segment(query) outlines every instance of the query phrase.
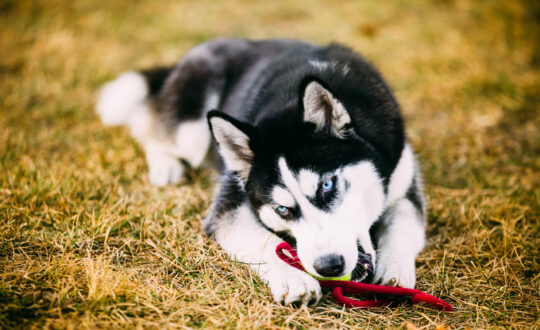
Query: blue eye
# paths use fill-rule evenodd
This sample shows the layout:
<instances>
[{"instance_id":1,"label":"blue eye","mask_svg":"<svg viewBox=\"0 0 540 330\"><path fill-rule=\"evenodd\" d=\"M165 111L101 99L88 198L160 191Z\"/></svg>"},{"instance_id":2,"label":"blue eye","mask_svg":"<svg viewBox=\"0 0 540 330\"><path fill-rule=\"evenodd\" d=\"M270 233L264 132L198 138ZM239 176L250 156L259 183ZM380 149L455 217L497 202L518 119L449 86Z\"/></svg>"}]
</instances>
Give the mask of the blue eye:
<instances>
[{"instance_id":1,"label":"blue eye","mask_svg":"<svg viewBox=\"0 0 540 330\"><path fill-rule=\"evenodd\" d=\"M324 193L328 192L332 190L334 186L334 183L332 179L327 179L329 180L324 181L322 185L322 190Z\"/></svg>"},{"instance_id":2,"label":"blue eye","mask_svg":"<svg viewBox=\"0 0 540 330\"><path fill-rule=\"evenodd\" d=\"M276 212L282 216L286 216L289 215L290 212L288 208L280 205L275 208Z\"/></svg>"}]
</instances>

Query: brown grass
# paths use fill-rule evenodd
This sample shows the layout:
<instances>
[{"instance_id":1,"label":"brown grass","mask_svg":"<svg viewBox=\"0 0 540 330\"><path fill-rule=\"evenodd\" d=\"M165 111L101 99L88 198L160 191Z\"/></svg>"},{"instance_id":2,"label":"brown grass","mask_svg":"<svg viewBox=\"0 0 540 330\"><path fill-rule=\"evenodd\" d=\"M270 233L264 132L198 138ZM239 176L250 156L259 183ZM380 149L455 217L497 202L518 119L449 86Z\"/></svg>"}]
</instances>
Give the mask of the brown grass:
<instances>
[{"instance_id":1,"label":"brown grass","mask_svg":"<svg viewBox=\"0 0 540 330\"><path fill-rule=\"evenodd\" d=\"M154 1L11 1L0 0L0 257L0 328L41 327L65 328L130 327L351 328L426 327L486 328L495 327L537 328L539 324L539 185L540 147L539 120L540 83L539 28L540 7L533 1L468 1L464 0L412 1L212 1L208 0L172 2ZM447 314L422 306L357 310L340 308L327 296L318 307L300 310L273 304L269 290L243 265L229 261L217 245L204 236L199 225L211 199L211 172L194 172L182 184L159 189L148 185L144 156L124 129L103 129L93 111L94 94L102 83L125 70L177 61L189 48L209 38L230 35L257 38L286 36L325 43L336 39L362 52L381 69L397 93L409 126L408 133L422 161L429 201L429 244L418 259L418 288L453 302L457 311Z\"/></svg>"}]
</instances>

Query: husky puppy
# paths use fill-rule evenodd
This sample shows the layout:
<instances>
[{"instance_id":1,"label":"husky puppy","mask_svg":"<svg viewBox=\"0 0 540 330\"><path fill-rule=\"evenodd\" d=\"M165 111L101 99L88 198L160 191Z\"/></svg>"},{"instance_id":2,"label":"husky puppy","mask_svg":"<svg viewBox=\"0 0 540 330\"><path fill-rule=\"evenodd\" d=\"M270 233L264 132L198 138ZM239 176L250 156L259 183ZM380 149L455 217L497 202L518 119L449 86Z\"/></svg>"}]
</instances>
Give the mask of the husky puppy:
<instances>
[{"instance_id":1,"label":"husky puppy","mask_svg":"<svg viewBox=\"0 0 540 330\"><path fill-rule=\"evenodd\" d=\"M317 303L321 296L320 286L313 277L284 263L275 254L275 246L284 240L294 245L306 271L320 277L339 277L352 273L352 280L413 288L415 284L415 258L425 244L425 209L415 157L406 139L399 107L390 89L376 69L360 56L347 48L336 44L323 47L292 40L274 40L252 41L237 39L216 39L195 47L174 67L125 73L102 88L96 110L106 125L126 125L145 151L149 169L149 182L158 186L180 182L186 163L193 167L200 166L211 148L213 138L223 164L221 184L212 207L203 223L204 230L234 259L248 264L269 286L277 303L306 305Z\"/></svg>"}]
</instances>

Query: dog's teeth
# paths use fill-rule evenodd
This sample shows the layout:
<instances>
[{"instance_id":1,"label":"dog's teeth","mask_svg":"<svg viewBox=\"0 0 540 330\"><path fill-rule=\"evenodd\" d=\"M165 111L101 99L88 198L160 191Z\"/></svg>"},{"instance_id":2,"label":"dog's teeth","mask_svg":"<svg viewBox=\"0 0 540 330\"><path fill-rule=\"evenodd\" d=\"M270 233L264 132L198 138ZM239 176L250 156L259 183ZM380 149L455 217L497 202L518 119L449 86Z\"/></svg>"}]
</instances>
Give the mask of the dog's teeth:
<instances>
[{"instance_id":1,"label":"dog's teeth","mask_svg":"<svg viewBox=\"0 0 540 330\"><path fill-rule=\"evenodd\" d=\"M366 270L362 275L362 280L366 279L368 275L368 271Z\"/></svg>"}]
</instances>

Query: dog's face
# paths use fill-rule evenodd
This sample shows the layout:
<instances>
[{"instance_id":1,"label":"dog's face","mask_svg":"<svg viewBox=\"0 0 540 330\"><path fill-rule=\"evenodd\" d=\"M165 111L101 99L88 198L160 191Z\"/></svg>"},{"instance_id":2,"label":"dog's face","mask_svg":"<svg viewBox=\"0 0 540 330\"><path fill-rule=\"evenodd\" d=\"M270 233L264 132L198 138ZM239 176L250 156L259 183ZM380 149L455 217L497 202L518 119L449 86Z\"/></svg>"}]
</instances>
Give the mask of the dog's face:
<instances>
[{"instance_id":1,"label":"dog's face","mask_svg":"<svg viewBox=\"0 0 540 330\"><path fill-rule=\"evenodd\" d=\"M219 113L210 113L209 122L227 169L235 174L246 189L253 210L263 225L275 232L285 234L295 240L299 257L307 271L321 277L338 277L353 273L352 279L358 281L369 280L375 267L375 253L368 229L383 211L385 195L381 177L373 161L377 156L353 131L350 117L342 104L320 83L314 81L307 84L301 97L302 108L298 112L298 118L280 117L265 126L256 128Z\"/></svg>"}]
</instances>

